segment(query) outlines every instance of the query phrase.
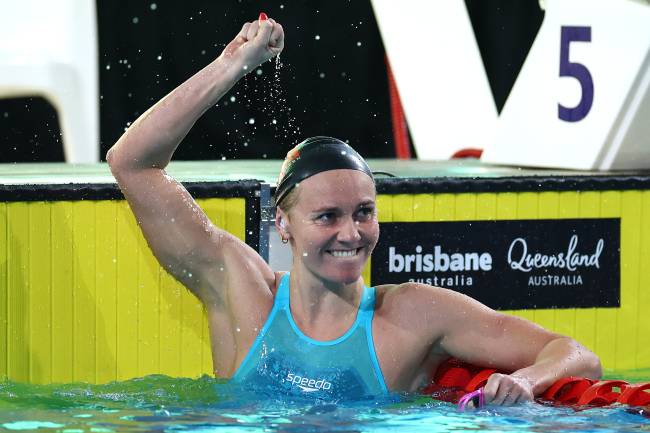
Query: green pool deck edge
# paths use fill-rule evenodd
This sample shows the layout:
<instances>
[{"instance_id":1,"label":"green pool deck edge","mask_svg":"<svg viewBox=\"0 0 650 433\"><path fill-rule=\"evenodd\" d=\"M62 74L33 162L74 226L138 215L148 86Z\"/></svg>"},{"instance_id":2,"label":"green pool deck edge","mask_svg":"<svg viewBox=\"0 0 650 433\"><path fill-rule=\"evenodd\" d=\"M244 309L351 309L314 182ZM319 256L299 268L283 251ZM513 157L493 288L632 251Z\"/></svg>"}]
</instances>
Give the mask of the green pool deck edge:
<instances>
[{"instance_id":1,"label":"green pool deck edge","mask_svg":"<svg viewBox=\"0 0 650 433\"><path fill-rule=\"evenodd\" d=\"M635 177L650 178L650 171L618 172L603 172L568 170L524 168L492 165L473 160L431 161L383 159L369 159L368 163L373 171L384 171L392 173L400 178L469 178L552 177ZM0 164L0 185L40 185L73 184L114 184L115 181L106 163L86 164L43 163L18 163L14 164ZM172 161L166 170L172 176L182 182L216 182L246 180L257 180L264 183L275 185L282 161L278 160L229 160L225 161Z\"/></svg>"},{"instance_id":2,"label":"green pool deck edge","mask_svg":"<svg viewBox=\"0 0 650 433\"><path fill-rule=\"evenodd\" d=\"M41 163L21 163L17 164L0 164L0 185L30 185L81 184L112 184L116 183L106 163L87 164ZM241 161L172 161L166 169L167 173L182 182L218 182L256 179L266 183L275 182L282 161L239 160Z\"/></svg>"}]
</instances>

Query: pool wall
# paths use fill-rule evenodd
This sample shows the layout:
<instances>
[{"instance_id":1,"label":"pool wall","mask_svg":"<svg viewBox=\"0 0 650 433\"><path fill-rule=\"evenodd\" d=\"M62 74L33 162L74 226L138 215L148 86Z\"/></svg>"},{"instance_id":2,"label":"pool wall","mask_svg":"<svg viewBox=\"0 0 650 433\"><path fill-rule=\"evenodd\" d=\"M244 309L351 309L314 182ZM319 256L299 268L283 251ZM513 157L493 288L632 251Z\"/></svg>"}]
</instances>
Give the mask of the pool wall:
<instances>
[{"instance_id":1,"label":"pool wall","mask_svg":"<svg viewBox=\"0 0 650 433\"><path fill-rule=\"evenodd\" d=\"M61 383L78 382L101 383L153 374L193 377L212 373L211 352L205 312L200 302L159 266L149 249L126 202L119 198L119 189L109 187L110 199L97 199L97 189L107 189L101 185L82 194L60 185L49 185L51 200L43 202L32 189L27 201L19 201L26 194L9 190L18 201L6 200L0 203L0 357L0 379L34 383ZM193 191L194 196L216 195L214 198L197 198L198 202L212 221L250 244L256 242L253 235L259 222L250 216L256 214L250 194L257 188L253 184L231 191L214 185L207 191Z\"/></svg>"},{"instance_id":2,"label":"pool wall","mask_svg":"<svg viewBox=\"0 0 650 433\"><path fill-rule=\"evenodd\" d=\"M61 168L49 175L38 165L39 182L34 183L34 173L20 177L14 167L0 167L0 378L32 383L77 382L101 383L153 374L195 377L213 372L205 315L200 303L160 267L150 253L131 212L104 166L98 169L103 183L97 184L91 169L79 175ZM370 161L372 169L392 171L402 176L430 174L431 178L416 180L378 180L378 205L380 222L529 220L544 219L620 218L620 306L605 308L563 308L508 311L560 333L570 335L597 353L607 369L650 369L650 322L645 319L650 301L650 175L582 175L575 179L561 174L535 173L516 179L508 176L521 171L475 166L422 164ZM256 248L260 248L260 181L229 182L210 180L184 183L213 221ZM251 179L239 166L219 163L225 178ZM198 170L196 165L181 166L189 179ZM269 184L268 177L260 166L258 178ZM270 163L268 173L277 173L278 161ZM363 273L366 280L371 282L370 264ZM455 177L460 169L465 170L464 178ZM212 172L212 166L203 166L203 173Z\"/></svg>"}]
</instances>

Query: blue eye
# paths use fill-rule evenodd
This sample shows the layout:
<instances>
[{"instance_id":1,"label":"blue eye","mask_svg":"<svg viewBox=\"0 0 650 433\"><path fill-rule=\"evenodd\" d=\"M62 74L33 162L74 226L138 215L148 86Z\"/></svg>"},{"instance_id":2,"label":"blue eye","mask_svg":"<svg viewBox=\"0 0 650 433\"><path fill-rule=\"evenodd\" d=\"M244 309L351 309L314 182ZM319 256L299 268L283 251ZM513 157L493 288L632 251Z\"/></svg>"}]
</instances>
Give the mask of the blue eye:
<instances>
[{"instance_id":1,"label":"blue eye","mask_svg":"<svg viewBox=\"0 0 650 433\"><path fill-rule=\"evenodd\" d=\"M373 216L374 212L374 208L370 207L362 207L358 212L358 213L360 217L365 219Z\"/></svg>"},{"instance_id":2,"label":"blue eye","mask_svg":"<svg viewBox=\"0 0 650 433\"><path fill-rule=\"evenodd\" d=\"M328 213L321 214L315 219L320 222L328 222L332 221L335 217L335 214L330 212Z\"/></svg>"}]
</instances>

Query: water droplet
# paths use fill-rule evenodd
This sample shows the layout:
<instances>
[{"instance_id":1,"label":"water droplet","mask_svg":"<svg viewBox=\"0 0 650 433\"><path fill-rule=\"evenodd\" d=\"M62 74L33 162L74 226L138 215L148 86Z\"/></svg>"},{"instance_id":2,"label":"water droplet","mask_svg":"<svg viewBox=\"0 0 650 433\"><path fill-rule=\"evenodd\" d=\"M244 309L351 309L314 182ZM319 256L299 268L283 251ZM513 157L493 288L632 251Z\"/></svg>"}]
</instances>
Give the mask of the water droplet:
<instances>
[{"instance_id":1,"label":"water droplet","mask_svg":"<svg viewBox=\"0 0 650 433\"><path fill-rule=\"evenodd\" d=\"M157 58L157 60L161 60L162 59L162 55L158 55Z\"/></svg>"},{"instance_id":2,"label":"water droplet","mask_svg":"<svg viewBox=\"0 0 650 433\"><path fill-rule=\"evenodd\" d=\"M230 99L231 102L235 102L236 101L236 97L235 96L231 96Z\"/></svg>"},{"instance_id":3,"label":"water droplet","mask_svg":"<svg viewBox=\"0 0 650 433\"><path fill-rule=\"evenodd\" d=\"M325 73L321 72L319 75L319 76L321 79L325 77Z\"/></svg>"},{"instance_id":4,"label":"water droplet","mask_svg":"<svg viewBox=\"0 0 650 433\"><path fill-rule=\"evenodd\" d=\"M258 76L262 75L263 72L261 68L258 68L256 71L256 73Z\"/></svg>"},{"instance_id":5,"label":"water droplet","mask_svg":"<svg viewBox=\"0 0 650 433\"><path fill-rule=\"evenodd\" d=\"M150 5L150 9L152 10L156 10L157 8L157 4L155 3L151 3Z\"/></svg>"},{"instance_id":6,"label":"water droplet","mask_svg":"<svg viewBox=\"0 0 650 433\"><path fill-rule=\"evenodd\" d=\"M356 45L357 45L359 48L362 44L359 40Z\"/></svg>"},{"instance_id":7,"label":"water droplet","mask_svg":"<svg viewBox=\"0 0 650 433\"><path fill-rule=\"evenodd\" d=\"M284 9L284 5L282 3L280 6L280 9Z\"/></svg>"},{"instance_id":8,"label":"water droplet","mask_svg":"<svg viewBox=\"0 0 650 433\"><path fill-rule=\"evenodd\" d=\"M315 35L315 40L320 40L320 35Z\"/></svg>"},{"instance_id":9,"label":"water droplet","mask_svg":"<svg viewBox=\"0 0 650 433\"><path fill-rule=\"evenodd\" d=\"M111 68L111 67L110 63L106 65L106 70L110 70Z\"/></svg>"},{"instance_id":10,"label":"water droplet","mask_svg":"<svg viewBox=\"0 0 650 433\"><path fill-rule=\"evenodd\" d=\"M133 17L132 22L133 24L137 24L139 22L139 18L137 17Z\"/></svg>"},{"instance_id":11,"label":"water droplet","mask_svg":"<svg viewBox=\"0 0 650 433\"><path fill-rule=\"evenodd\" d=\"M255 119L254 118L250 118L248 121L248 123L252 125L253 124L255 123Z\"/></svg>"}]
</instances>

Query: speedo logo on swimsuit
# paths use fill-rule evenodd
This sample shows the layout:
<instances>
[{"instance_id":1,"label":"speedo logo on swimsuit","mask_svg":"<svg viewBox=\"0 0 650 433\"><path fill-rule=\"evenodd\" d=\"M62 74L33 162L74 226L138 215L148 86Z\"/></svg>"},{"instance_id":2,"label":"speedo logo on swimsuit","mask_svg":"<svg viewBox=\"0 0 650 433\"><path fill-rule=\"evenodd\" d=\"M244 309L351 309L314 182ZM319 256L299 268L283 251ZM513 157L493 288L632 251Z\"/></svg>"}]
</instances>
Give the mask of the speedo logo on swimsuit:
<instances>
[{"instance_id":1,"label":"speedo logo on swimsuit","mask_svg":"<svg viewBox=\"0 0 650 433\"><path fill-rule=\"evenodd\" d=\"M291 383L292 387L296 386L305 392L313 392L321 390L328 390L332 388L332 384L323 379L313 379L290 373L289 372L285 380Z\"/></svg>"}]
</instances>

